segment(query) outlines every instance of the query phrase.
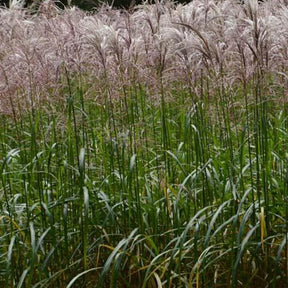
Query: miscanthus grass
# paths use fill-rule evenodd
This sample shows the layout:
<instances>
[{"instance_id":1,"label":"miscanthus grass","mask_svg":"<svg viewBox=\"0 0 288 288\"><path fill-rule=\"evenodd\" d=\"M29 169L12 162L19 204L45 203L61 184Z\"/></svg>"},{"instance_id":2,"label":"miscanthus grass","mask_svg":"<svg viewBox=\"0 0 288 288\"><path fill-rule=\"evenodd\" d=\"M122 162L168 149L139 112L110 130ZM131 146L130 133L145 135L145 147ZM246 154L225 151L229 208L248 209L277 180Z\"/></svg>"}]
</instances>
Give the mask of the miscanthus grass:
<instances>
[{"instance_id":1,"label":"miscanthus grass","mask_svg":"<svg viewBox=\"0 0 288 288\"><path fill-rule=\"evenodd\" d=\"M22 9L22 2L12 2L11 9L0 8L0 118L0 287L259 287L286 287L288 283L287 272L288 238L288 157L287 60L288 10L286 1L264 1L261 5L254 1L196 1L184 6L171 3L144 4L124 12L102 5L91 15L72 7L61 10L51 2L43 2L35 12Z\"/></svg>"}]
</instances>

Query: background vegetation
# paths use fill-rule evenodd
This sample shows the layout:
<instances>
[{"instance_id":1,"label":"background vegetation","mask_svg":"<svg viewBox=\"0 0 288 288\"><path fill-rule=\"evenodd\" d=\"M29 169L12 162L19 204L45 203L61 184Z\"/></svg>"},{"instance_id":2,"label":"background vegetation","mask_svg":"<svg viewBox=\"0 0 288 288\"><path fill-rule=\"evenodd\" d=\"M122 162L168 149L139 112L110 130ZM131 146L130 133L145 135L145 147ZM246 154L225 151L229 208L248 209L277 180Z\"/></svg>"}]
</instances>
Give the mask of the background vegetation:
<instances>
[{"instance_id":1,"label":"background vegetation","mask_svg":"<svg viewBox=\"0 0 288 288\"><path fill-rule=\"evenodd\" d=\"M63 8L70 5L71 6L76 6L80 8L81 9L88 11L94 10L98 7L105 3L108 5L112 6L115 8L131 8L135 6L143 3L143 1L135 0L107 0L103 1L95 0L58 0L60 1L55 1L55 5L60 6L58 7ZM41 3L45 1L40 0L27 0L25 1L24 2L24 6L27 7L36 7ZM11 1L7 0L0 0L0 5L3 6L9 7ZM179 3L188 3L189 1L180 0L176 2ZM150 4L154 3L153 1L149 1Z\"/></svg>"},{"instance_id":2,"label":"background vegetation","mask_svg":"<svg viewBox=\"0 0 288 288\"><path fill-rule=\"evenodd\" d=\"M284 1L268 1L260 5L253 0L240 5L233 1L195 1L186 5L170 3L138 6L132 11L117 10L103 4L93 15L76 8L60 9L51 2L42 3L36 15L15 2L9 9L0 8L0 138L0 287L259 287L287 287L288 188L287 117L288 11Z\"/></svg>"}]
</instances>

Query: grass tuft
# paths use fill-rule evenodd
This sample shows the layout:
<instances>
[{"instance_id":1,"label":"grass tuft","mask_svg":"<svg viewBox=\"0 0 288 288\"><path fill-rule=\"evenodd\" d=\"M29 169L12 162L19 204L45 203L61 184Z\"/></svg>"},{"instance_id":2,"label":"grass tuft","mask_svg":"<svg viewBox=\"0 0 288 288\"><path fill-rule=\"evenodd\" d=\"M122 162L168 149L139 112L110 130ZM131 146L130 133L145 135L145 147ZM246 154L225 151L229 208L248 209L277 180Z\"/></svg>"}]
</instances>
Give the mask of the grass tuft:
<instances>
[{"instance_id":1,"label":"grass tuft","mask_svg":"<svg viewBox=\"0 0 288 288\"><path fill-rule=\"evenodd\" d=\"M104 6L88 14L76 8L59 9L50 1L41 3L36 14L24 8L21 1L15 2L10 9L0 7L0 173L0 287L132 287L286 287L288 283L287 260L288 211L287 154L288 117L287 100L287 2L246 0L244 5L232 0L216 1L195 0L185 5L162 2L141 5L127 11L117 10Z\"/></svg>"}]
</instances>

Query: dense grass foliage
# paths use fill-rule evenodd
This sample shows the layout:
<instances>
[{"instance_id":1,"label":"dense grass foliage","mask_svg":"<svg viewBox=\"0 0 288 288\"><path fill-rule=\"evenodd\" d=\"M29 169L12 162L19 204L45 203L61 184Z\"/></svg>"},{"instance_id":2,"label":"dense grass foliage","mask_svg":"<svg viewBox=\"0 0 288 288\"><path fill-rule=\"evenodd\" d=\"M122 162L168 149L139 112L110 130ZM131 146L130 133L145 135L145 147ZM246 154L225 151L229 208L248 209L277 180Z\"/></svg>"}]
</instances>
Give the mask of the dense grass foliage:
<instances>
[{"instance_id":1,"label":"dense grass foliage","mask_svg":"<svg viewBox=\"0 0 288 288\"><path fill-rule=\"evenodd\" d=\"M102 7L91 16L77 9L60 10L50 2L43 3L36 16L16 5L8 9L0 9L0 105L1 112L0 133L0 287L8 287L195 287L286 287L288 283L287 272L288 202L288 122L287 85L288 9L283 1L268 1L260 5L253 0L240 5L235 1L196 1L184 6L170 4L142 5L129 12Z\"/></svg>"}]
</instances>

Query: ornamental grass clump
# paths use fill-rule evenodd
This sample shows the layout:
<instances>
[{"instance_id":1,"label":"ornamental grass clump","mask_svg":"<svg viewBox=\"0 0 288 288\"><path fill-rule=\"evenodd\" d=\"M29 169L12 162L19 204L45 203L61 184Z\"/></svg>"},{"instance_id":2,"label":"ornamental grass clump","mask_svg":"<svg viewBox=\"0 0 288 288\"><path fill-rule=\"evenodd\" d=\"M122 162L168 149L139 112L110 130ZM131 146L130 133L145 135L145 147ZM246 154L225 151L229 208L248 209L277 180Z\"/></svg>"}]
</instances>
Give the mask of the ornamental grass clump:
<instances>
[{"instance_id":1,"label":"ornamental grass clump","mask_svg":"<svg viewBox=\"0 0 288 288\"><path fill-rule=\"evenodd\" d=\"M287 127L288 7L285 1L234 1L195 0L185 5L166 2L147 3L124 10L101 4L92 14L74 7L58 8L53 1L43 1L35 11L24 8L21 1L13 2L10 8L0 8L0 201L0 287L259 287L287 287L288 183Z\"/></svg>"}]
</instances>

